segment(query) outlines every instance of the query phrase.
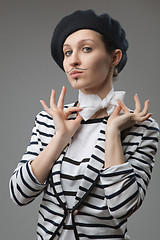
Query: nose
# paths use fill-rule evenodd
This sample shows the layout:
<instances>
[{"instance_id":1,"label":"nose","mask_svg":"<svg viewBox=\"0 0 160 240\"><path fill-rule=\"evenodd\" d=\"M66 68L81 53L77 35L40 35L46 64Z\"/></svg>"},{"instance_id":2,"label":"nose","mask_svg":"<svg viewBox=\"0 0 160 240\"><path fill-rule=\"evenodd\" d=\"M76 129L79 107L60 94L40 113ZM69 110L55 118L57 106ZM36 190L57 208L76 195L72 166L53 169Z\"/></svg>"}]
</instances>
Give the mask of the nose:
<instances>
[{"instance_id":1,"label":"nose","mask_svg":"<svg viewBox=\"0 0 160 240\"><path fill-rule=\"evenodd\" d=\"M70 58L70 64L69 62L70 66L75 67L80 65L81 63L78 53L74 52L74 54L73 52Z\"/></svg>"}]
</instances>

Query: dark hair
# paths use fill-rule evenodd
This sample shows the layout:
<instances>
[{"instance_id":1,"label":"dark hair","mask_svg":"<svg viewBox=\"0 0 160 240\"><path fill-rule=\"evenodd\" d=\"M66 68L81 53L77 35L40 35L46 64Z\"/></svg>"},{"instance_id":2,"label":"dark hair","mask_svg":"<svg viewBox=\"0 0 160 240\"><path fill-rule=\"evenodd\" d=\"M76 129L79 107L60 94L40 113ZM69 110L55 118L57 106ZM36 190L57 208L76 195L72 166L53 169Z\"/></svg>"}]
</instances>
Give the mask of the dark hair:
<instances>
[{"instance_id":1,"label":"dark hair","mask_svg":"<svg viewBox=\"0 0 160 240\"><path fill-rule=\"evenodd\" d=\"M113 54L116 49L117 48L113 46L115 45L110 41L103 35L99 34L101 35L101 38L107 51L109 54ZM116 78L117 78L119 73L118 72L118 67L117 66L119 65L115 66L113 75L114 81L115 79Z\"/></svg>"}]
</instances>

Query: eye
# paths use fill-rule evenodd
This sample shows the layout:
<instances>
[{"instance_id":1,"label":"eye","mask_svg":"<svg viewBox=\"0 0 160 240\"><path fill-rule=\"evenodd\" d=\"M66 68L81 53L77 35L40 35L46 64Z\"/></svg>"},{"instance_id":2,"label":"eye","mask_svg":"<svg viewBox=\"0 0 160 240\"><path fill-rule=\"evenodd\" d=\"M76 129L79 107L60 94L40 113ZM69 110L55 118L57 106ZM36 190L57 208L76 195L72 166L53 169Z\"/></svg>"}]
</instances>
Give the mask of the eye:
<instances>
[{"instance_id":1,"label":"eye","mask_svg":"<svg viewBox=\"0 0 160 240\"><path fill-rule=\"evenodd\" d=\"M92 48L90 47L85 47L84 46L83 51L87 53L92 51Z\"/></svg>"},{"instance_id":2,"label":"eye","mask_svg":"<svg viewBox=\"0 0 160 240\"><path fill-rule=\"evenodd\" d=\"M72 51L70 50L67 51L63 54L68 57L69 56L72 54Z\"/></svg>"}]
</instances>

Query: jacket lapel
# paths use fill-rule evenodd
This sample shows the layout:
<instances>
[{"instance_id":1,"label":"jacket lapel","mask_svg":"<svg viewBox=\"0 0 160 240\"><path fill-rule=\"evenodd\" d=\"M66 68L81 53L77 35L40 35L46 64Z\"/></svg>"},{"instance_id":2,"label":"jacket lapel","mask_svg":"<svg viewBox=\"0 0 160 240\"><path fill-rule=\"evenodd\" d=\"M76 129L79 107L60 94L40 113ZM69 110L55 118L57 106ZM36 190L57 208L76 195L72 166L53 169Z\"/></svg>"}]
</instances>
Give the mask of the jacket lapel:
<instances>
[{"instance_id":1,"label":"jacket lapel","mask_svg":"<svg viewBox=\"0 0 160 240\"><path fill-rule=\"evenodd\" d=\"M100 170L104 167L105 153L105 132L107 120L105 118L101 124L101 126L97 141L90 159L84 174L82 179L78 190L75 199L75 204L74 208L78 207L86 198L88 195L92 190L99 179L99 170Z\"/></svg>"},{"instance_id":2,"label":"jacket lapel","mask_svg":"<svg viewBox=\"0 0 160 240\"><path fill-rule=\"evenodd\" d=\"M56 197L60 204L63 208L65 211L67 208L67 204L62 187L61 182L61 166L63 158L65 155L67 151L70 144L69 142L68 144L63 151L55 163L51 171L51 184L53 188L54 194L55 192ZM69 119L76 118L77 114L78 113L72 113L69 117ZM73 104L75 105L71 104L71 106L77 106L78 101Z\"/></svg>"},{"instance_id":3,"label":"jacket lapel","mask_svg":"<svg viewBox=\"0 0 160 240\"><path fill-rule=\"evenodd\" d=\"M57 199L62 207L65 209L67 208L67 205L65 197L63 191L61 183L61 175L60 177L61 171L61 166L63 158L64 157L69 145L70 144L68 144L61 154L59 158L57 160L52 169L51 176L51 183L55 194Z\"/></svg>"},{"instance_id":4,"label":"jacket lapel","mask_svg":"<svg viewBox=\"0 0 160 240\"><path fill-rule=\"evenodd\" d=\"M78 190L75 199L75 203L73 209L73 210L77 208L83 202L99 180L99 171L104 167L105 155L105 133L107 121L106 119L103 119L97 141L90 159L82 179ZM62 161L68 148L69 144L68 144L54 165L52 169L51 176L52 180L53 189L59 202L64 209L66 209L67 205L65 197L63 191L61 183L61 176L60 178L61 167ZM123 150L125 155L126 161L128 160L128 151L130 151L130 147L127 143L132 141L134 136L128 135L128 130L127 132L123 131L122 138L121 137ZM135 150L137 146L132 146L132 152L135 147ZM132 129L133 129L134 132L134 126Z\"/></svg>"}]
</instances>

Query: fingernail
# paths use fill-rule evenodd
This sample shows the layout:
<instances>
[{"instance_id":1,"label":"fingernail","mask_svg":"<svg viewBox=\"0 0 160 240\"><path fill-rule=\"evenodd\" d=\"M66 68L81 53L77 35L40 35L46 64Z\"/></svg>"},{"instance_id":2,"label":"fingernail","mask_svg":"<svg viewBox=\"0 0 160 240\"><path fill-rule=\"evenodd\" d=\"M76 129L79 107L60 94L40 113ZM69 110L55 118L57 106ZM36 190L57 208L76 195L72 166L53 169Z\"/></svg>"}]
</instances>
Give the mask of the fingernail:
<instances>
[{"instance_id":1,"label":"fingernail","mask_svg":"<svg viewBox=\"0 0 160 240\"><path fill-rule=\"evenodd\" d=\"M55 94L55 90L53 88L52 90L52 94Z\"/></svg>"}]
</instances>

